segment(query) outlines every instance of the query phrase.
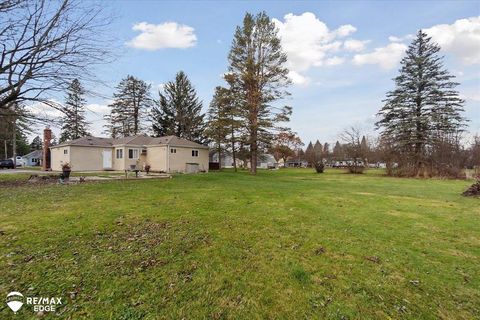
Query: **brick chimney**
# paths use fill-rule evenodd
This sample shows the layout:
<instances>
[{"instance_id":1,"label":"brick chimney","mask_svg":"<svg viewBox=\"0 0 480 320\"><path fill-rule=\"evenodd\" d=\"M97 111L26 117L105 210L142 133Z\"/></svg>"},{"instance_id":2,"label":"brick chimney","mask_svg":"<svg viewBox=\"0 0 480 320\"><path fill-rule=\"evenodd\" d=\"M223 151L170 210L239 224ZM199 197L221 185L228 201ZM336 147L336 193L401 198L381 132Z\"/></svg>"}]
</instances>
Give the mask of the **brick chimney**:
<instances>
[{"instance_id":1,"label":"brick chimney","mask_svg":"<svg viewBox=\"0 0 480 320\"><path fill-rule=\"evenodd\" d=\"M44 130L43 133L43 156L42 167L44 171L48 171L51 170L50 159L50 148L49 150L51 140L52 138L52 132L48 125Z\"/></svg>"}]
</instances>

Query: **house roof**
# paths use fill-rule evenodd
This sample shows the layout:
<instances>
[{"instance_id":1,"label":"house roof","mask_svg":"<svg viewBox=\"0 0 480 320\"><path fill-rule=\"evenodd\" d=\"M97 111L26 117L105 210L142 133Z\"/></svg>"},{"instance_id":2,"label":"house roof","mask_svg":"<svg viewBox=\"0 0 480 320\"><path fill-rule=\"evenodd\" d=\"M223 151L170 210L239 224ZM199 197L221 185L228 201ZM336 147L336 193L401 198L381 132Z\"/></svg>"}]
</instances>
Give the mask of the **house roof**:
<instances>
[{"instance_id":1,"label":"house roof","mask_svg":"<svg viewBox=\"0 0 480 320\"><path fill-rule=\"evenodd\" d=\"M23 156L25 158L41 158L42 156L42 150L36 150L34 151L33 151Z\"/></svg>"},{"instance_id":2,"label":"house roof","mask_svg":"<svg viewBox=\"0 0 480 320\"><path fill-rule=\"evenodd\" d=\"M94 137L90 136L68 141L52 147L53 148L67 146L83 146L106 147L110 147L124 145L129 146L143 146L166 145L182 147L203 148L208 148L208 147L191 141L186 139L180 138L175 136L153 137L142 135L136 135L138 136L124 137L116 139L112 138L108 138Z\"/></svg>"}]
</instances>

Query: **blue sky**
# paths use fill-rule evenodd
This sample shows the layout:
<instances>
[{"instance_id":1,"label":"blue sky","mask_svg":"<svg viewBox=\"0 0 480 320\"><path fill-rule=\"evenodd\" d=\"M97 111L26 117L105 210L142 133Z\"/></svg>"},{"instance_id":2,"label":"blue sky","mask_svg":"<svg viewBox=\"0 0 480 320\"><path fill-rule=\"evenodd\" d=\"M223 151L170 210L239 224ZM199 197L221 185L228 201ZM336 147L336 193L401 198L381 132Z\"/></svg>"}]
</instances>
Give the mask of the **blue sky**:
<instances>
[{"instance_id":1,"label":"blue sky","mask_svg":"<svg viewBox=\"0 0 480 320\"><path fill-rule=\"evenodd\" d=\"M97 68L97 72L108 86L96 89L106 96L110 96L115 85L129 73L152 84L153 96L157 97L157 88L174 77L179 70L186 71L204 103L205 111L210 101L214 87L223 83L221 76L227 69L227 56L235 27L241 23L246 11L253 13L265 10L270 17L276 19L284 47L289 57L289 67L294 84L289 88L291 95L284 103L293 106L293 114L290 126L306 142L317 139L334 143L342 129L353 125L361 127L367 133L373 132L374 114L379 110L386 92L393 87L392 79L397 73L399 60L412 35L420 28L429 30L434 39L442 45L446 65L461 84L459 91L466 100L466 116L470 119L469 132L480 132L480 1L425 2L375 1L368 2L354 1L317 2L279 1L174 1L107 1L107 9L112 10L117 17L110 30L115 39L119 57L114 63ZM103 123L102 116L107 110L108 99L89 97L89 116L94 134L99 134Z\"/></svg>"}]
</instances>

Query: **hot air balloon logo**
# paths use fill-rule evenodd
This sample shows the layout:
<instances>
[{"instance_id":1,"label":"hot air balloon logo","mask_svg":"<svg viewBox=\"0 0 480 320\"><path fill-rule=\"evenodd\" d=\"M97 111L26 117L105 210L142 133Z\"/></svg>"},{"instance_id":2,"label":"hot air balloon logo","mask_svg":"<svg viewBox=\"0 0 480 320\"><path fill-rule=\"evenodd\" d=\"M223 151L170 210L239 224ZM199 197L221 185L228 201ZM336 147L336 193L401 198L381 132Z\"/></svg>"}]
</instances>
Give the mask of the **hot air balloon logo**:
<instances>
[{"instance_id":1,"label":"hot air balloon logo","mask_svg":"<svg viewBox=\"0 0 480 320\"><path fill-rule=\"evenodd\" d=\"M7 304L14 313L18 313L16 312L22 307L24 298L22 294L18 292L11 292L7 295L6 302Z\"/></svg>"}]
</instances>

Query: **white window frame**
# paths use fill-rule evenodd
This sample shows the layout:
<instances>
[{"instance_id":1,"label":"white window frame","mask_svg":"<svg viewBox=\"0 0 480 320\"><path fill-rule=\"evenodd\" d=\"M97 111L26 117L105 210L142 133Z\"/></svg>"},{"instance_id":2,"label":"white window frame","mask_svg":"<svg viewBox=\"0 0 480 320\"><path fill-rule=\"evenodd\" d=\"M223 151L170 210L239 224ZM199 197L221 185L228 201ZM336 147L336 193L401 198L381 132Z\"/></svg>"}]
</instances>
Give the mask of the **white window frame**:
<instances>
[{"instance_id":1,"label":"white window frame","mask_svg":"<svg viewBox=\"0 0 480 320\"><path fill-rule=\"evenodd\" d=\"M140 150L136 149L129 148L128 151L128 159L139 159L139 151ZM130 151L132 151L132 157L130 157Z\"/></svg>"},{"instance_id":2,"label":"white window frame","mask_svg":"<svg viewBox=\"0 0 480 320\"><path fill-rule=\"evenodd\" d=\"M64 149L63 152L64 155L68 155L68 149Z\"/></svg>"},{"instance_id":3,"label":"white window frame","mask_svg":"<svg viewBox=\"0 0 480 320\"><path fill-rule=\"evenodd\" d=\"M123 159L123 149L121 148L117 148L115 152L116 152L116 159Z\"/></svg>"},{"instance_id":4,"label":"white window frame","mask_svg":"<svg viewBox=\"0 0 480 320\"><path fill-rule=\"evenodd\" d=\"M172 154L176 154L176 148L170 148L170 153Z\"/></svg>"},{"instance_id":5,"label":"white window frame","mask_svg":"<svg viewBox=\"0 0 480 320\"><path fill-rule=\"evenodd\" d=\"M199 155L199 151L195 149L192 149L192 157L198 157Z\"/></svg>"}]
</instances>

